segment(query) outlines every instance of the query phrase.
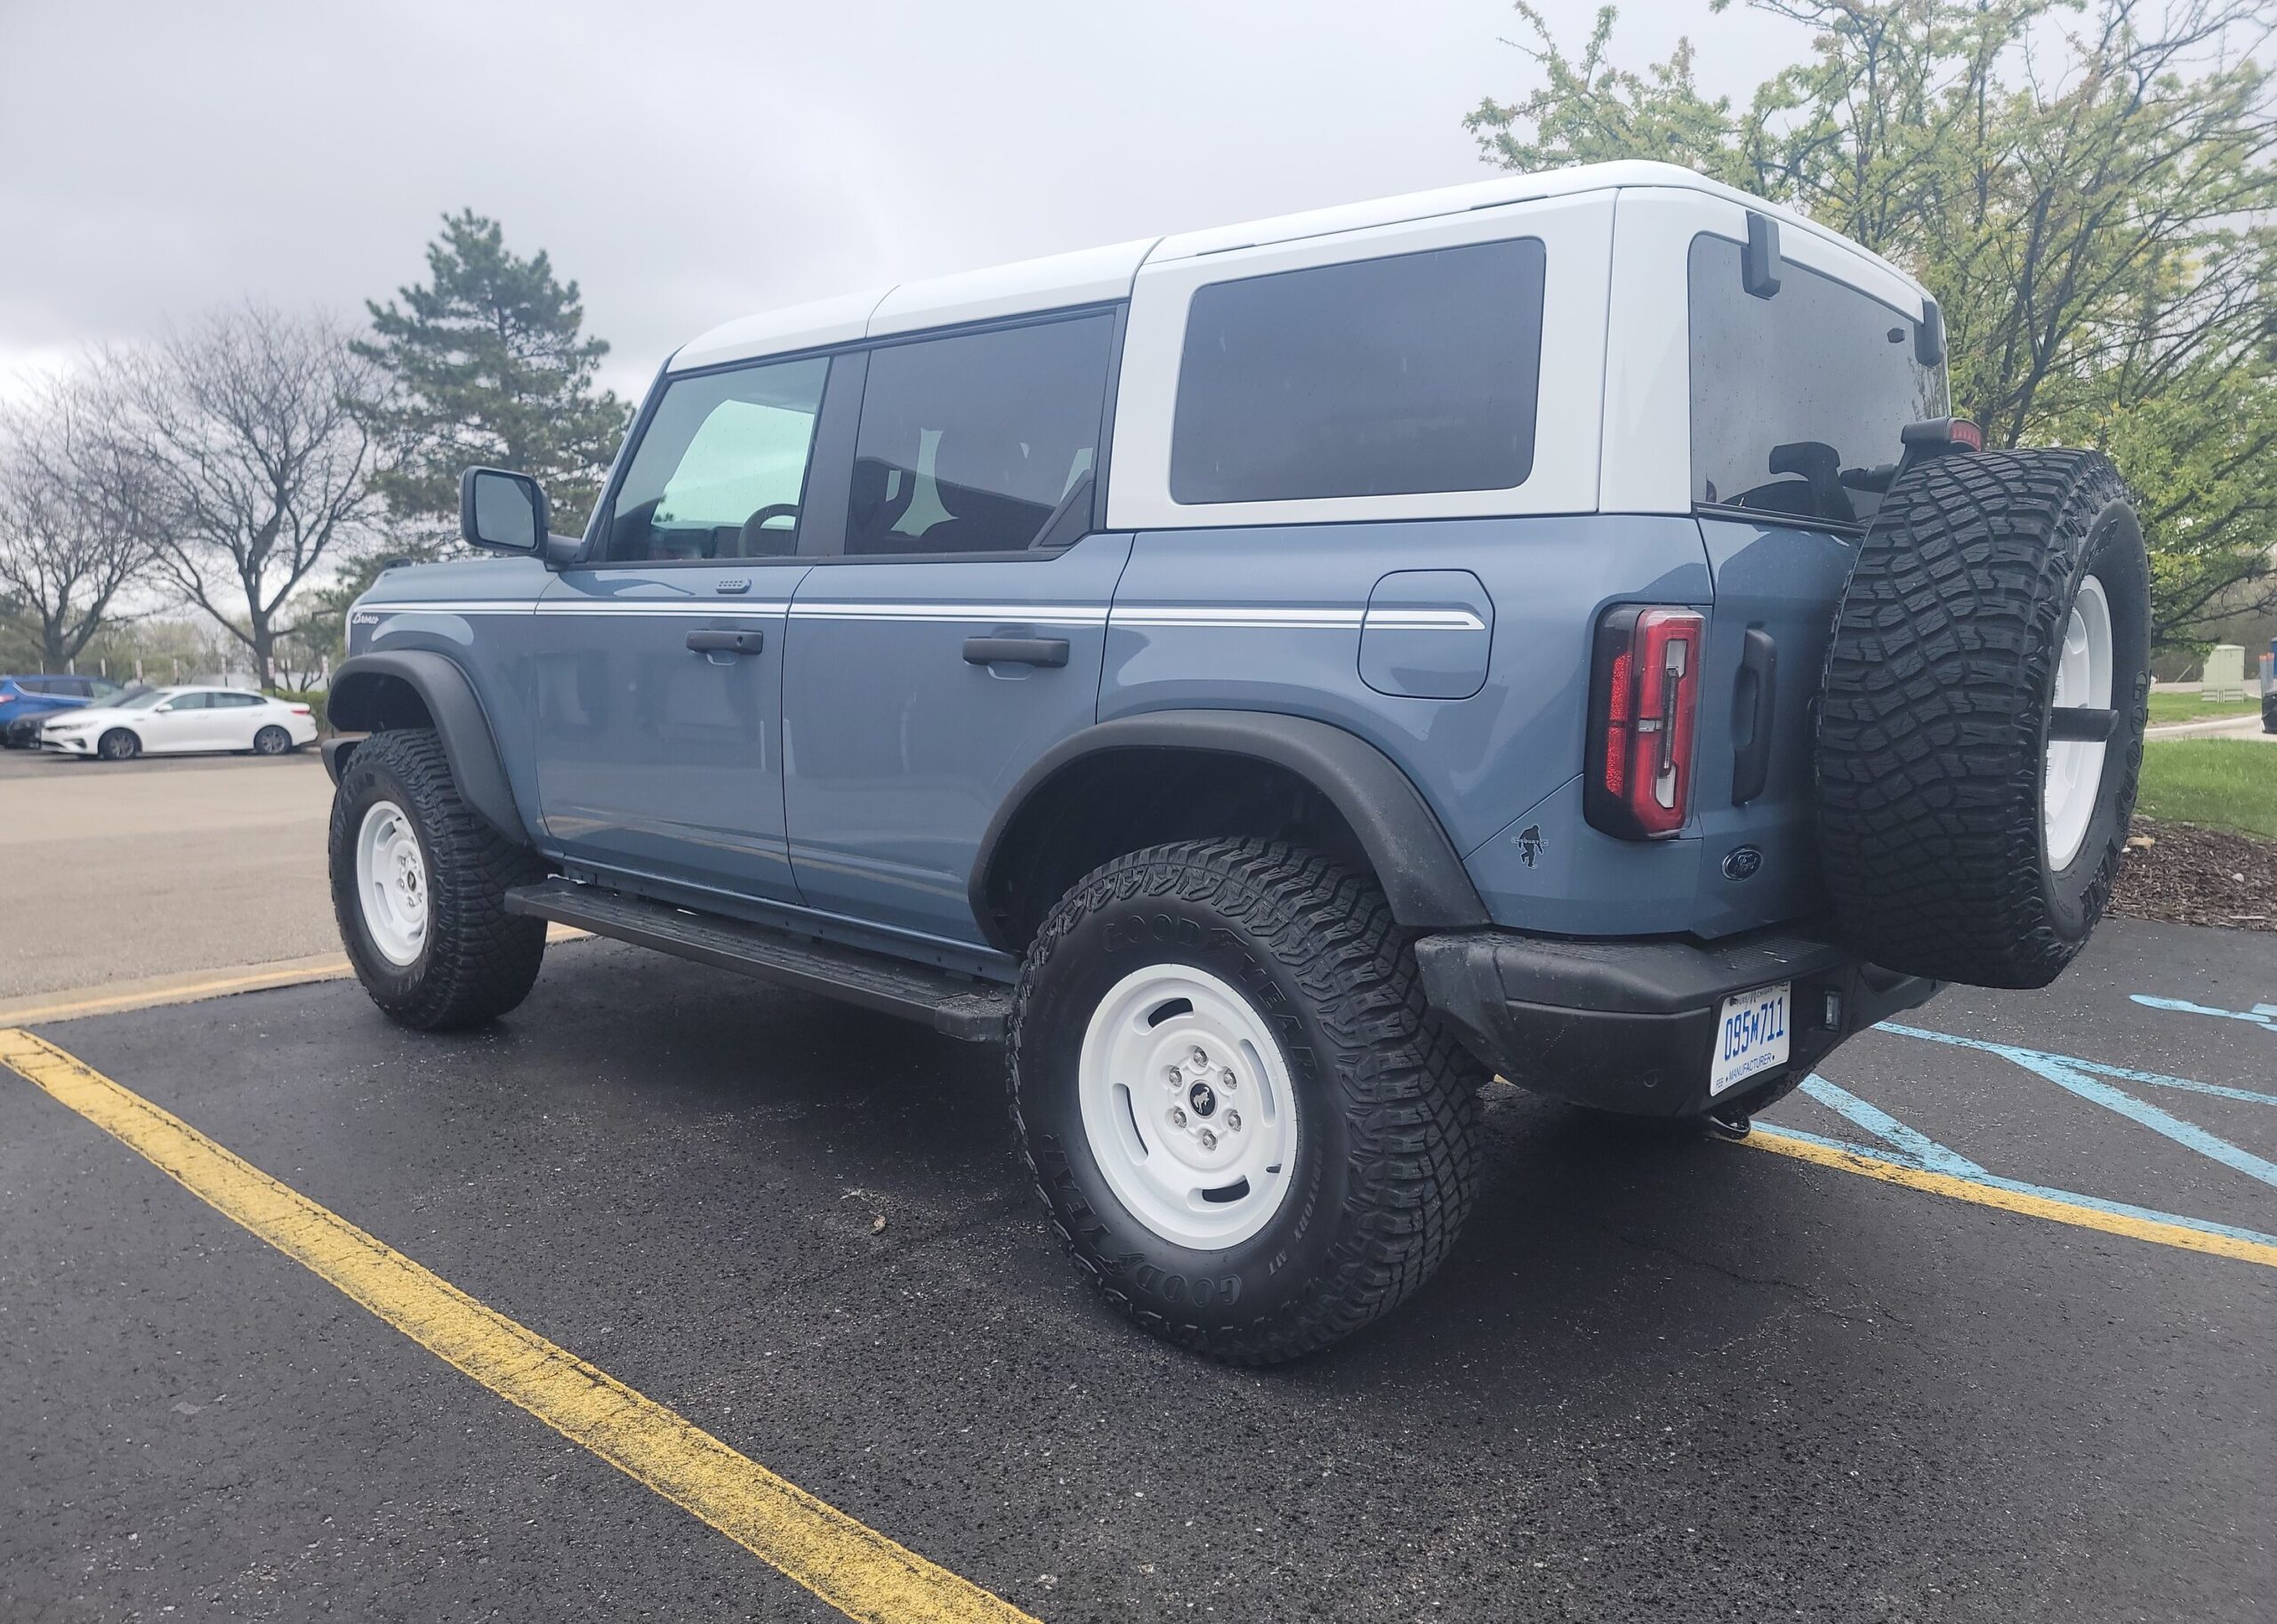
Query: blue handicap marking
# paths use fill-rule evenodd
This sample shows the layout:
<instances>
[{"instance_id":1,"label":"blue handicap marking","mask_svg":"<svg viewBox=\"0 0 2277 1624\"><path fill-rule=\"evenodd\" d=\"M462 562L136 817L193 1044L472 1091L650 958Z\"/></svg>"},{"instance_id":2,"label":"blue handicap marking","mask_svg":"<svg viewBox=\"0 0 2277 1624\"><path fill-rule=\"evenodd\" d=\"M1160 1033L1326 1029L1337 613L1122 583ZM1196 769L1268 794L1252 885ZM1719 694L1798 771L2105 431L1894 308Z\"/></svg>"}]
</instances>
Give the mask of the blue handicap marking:
<instances>
[{"instance_id":1,"label":"blue handicap marking","mask_svg":"<svg viewBox=\"0 0 2277 1624\"><path fill-rule=\"evenodd\" d=\"M1803 1081L1800 1090L1905 1154L1925 1169L1962 1178L1983 1177L1985 1169L1889 1115L1886 1112L1814 1073Z\"/></svg>"},{"instance_id":2,"label":"blue handicap marking","mask_svg":"<svg viewBox=\"0 0 2277 1624\"><path fill-rule=\"evenodd\" d=\"M2130 995L2132 1001L2150 1008L2233 1020L2257 1025L2265 1031L2277 1034L2277 1004L2257 1003L2250 1011L2239 1011L2201 1005L2187 1001L2137 993Z\"/></svg>"},{"instance_id":3,"label":"blue handicap marking","mask_svg":"<svg viewBox=\"0 0 2277 1624\"><path fill-rule=\"evenodd\" d=\"M2277 1105L2276 1094L2131 1068L1887 1021L1877 1029L1927 1042L1990 1053L2269 1187L2277 1187L2277 1164L2193 1124L2116 1085L2119 1081L2258 1105ZM2252 1231L2003 1178L1895 1118L1887 1112L1814 1072L1800 1083L1800 1091L1879 1140L1880 1149L1782 1127L1771 1131L1840 1150L1885 1159L1991 1187L2052 1198L2117 1214L2149 1218L2259 1242L2271 1239ZM2133 1001L2150 1008L2241 1021L2277 1033L2277 1004L2258 1003L2249 1011L2235 1011L2136 993Z\"/></svg>"},{"instance_id":4,"label":"blue handicap marking","mask_svg":"<svg viewBox=\"0 0 2277 1624\"><path fill-rule=\"evenodd\" d=\"M2277 1105L2277 1095L2112 1065L2076 1057L1886 1021L1877 1028L1893 1034L1997 1055L2080 1097L2104 1107L2265 1186L2277 1188L2277 1164L2102 1080L2112 1078L2250 1103ZM1814 1073L1800 1089L1902 1152L1906 1161L1960 1178L1991 1178L1981 1167ZM2264 1005L2257 1011L2264 1019L2277 1016L2277 1007Z\"/></svg>"}]
</instances>

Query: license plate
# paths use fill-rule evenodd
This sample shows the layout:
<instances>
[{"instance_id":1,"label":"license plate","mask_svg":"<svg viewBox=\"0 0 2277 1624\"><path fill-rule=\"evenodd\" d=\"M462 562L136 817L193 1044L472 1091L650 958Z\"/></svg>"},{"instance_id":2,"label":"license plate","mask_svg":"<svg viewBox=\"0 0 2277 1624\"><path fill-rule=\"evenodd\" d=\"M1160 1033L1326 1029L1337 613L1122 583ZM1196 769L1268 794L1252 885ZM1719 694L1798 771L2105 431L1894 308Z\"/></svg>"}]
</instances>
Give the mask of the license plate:
<instances>
[{"instance_id":1,"label":"license plate","mask_svg":"<svg viewBox=\"0 0 2277 1624\"><path fill-rule=\"evenodd\" d=\"M1791 984L1784 982L1729 997L1723 1003L1708 1088L1711 1097L1719 1095L1739 1083L1784 1064L1790 1056L1789 1010Z\"/></svg>"}]
</instances>

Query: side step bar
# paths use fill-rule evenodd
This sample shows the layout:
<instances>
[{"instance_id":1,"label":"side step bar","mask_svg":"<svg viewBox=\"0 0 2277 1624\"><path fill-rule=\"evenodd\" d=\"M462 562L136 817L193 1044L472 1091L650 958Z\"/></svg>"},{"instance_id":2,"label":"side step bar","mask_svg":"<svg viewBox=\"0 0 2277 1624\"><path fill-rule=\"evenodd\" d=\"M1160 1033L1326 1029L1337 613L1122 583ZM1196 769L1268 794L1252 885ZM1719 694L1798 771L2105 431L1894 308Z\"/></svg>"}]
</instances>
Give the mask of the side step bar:
<instances>
[{"instance_id":1,"label":"side step bar","mask_svg":"<svg viewBox=\"0 0 2277 1624\"><path fill-rule=\"evenodd\" d=\"M801 937L744 921L694 912L597 886L556 878L509 889L504 900L508 912L552 921L752 977L838 998L881 1012L925 1023L948 1036L972 1041L1002 1041L1010 1011L1010 990L865 950Z\"/></svg>"}]
</instances>

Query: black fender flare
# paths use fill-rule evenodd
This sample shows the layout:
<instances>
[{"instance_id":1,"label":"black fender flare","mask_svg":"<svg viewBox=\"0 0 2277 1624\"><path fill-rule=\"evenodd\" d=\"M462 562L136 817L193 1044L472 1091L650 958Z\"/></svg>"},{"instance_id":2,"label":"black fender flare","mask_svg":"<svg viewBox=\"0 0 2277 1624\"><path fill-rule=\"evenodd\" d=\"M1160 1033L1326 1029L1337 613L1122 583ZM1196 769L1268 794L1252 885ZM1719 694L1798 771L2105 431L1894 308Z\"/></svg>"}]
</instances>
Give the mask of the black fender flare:
<instances>
[{"instance_id":1,"label":"black fender flare","mask_svg":"<svg viewBox=\"0 0 2277 1624\"><path fill-rule=\"evenodd\" d=\"M438 734L458 791L468 805L496 830L519 845L531 845L530 832L517 802L492 728L472 683L461 666L446 655L425 649L362 654L344 661L334 673L326 710L330 726L345 732L372 732L388 725L382 697L390 683L400 681L417 694ZM352 752L354 741L333 740L323 749L326 764L336 783Z\"/></svg>"},{"instance_id":2,"label":"black fender flare","mask_svg":"<svg viewBox=\"0 0 2277 1624\"><path fill-rule=\"evenodd\" d=\"M1402 768L1375 745L1340 727L1300 716L1237 710L1165 710L1110 720L1068 736L1034 762L1002 801L983 835L968 885L974 914L994 946L1017 953L1018 946L1004 939L988 899L989 883L1001 845L1031 800L1072 764L1107 752L1175 750L1249 757L1279 767L1304 780L1332 804L1355 832L1401 925L1412 929L1456 929L1485 926L1492 921L1466 867L1432 808Z\"/></svg>"}]
</instances>

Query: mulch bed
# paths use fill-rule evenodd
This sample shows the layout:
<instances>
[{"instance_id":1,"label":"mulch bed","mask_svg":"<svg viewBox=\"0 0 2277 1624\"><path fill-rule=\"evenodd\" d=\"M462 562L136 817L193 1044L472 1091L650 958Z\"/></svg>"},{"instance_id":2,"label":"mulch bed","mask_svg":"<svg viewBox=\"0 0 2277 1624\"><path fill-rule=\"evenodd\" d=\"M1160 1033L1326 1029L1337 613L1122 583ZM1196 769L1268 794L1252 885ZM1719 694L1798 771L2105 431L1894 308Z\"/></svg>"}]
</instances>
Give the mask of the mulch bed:
<instances>
[{"instance_id":1,"label":"mulch bed","mask_svg":"<svg viewBox=\"0 0 2277 1624\"><path fill-rule=\"evenodd\" d=\"M2187 824L2137 817L2109 906L2112 912L2158 921L2251 930L2277 931L2277 844Z\"/></svg>"}]
</instances>

